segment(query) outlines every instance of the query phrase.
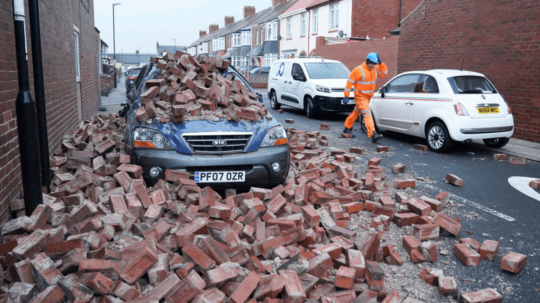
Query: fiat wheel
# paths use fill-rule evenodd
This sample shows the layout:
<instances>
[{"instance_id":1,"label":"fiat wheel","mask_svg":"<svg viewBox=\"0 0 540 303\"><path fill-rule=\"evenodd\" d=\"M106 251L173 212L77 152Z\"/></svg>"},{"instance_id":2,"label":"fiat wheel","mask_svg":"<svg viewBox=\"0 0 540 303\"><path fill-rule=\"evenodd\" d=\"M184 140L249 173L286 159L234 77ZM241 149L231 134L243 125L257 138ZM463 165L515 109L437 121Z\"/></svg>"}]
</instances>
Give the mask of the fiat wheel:
<instances>
[{"instance_id":1,"label":"fiat wheel","mask_svg":"<svg viewBox=\"0 0 540 303\"><path fill-rule=\"evenodd\" d=\"M445 125L441 122L438 121L431 124L428 128L426 132L426 137L429 149L436 152L441 152L445 151L452 146L453 142L449 135L448 131Z\"/></svg>"}]
</instances>

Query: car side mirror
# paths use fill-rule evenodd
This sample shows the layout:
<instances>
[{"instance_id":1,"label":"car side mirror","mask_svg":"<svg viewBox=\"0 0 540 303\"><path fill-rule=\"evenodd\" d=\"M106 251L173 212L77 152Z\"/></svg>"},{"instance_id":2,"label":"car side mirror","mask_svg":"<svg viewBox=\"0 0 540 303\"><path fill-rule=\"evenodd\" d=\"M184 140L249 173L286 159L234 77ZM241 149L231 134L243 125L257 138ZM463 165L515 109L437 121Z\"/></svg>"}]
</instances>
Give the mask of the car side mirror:
<instances>
[{"instance_id":1,"label":"car side mirror","mask_svg":"<svg viewBox=\"0 0 540 303\"><path fill-rule=\"evenodd\" d=\"M380 91L381 93L381 98L385 98L386 88L387 87L382 87Z\"/></svg>"}]
</instances>

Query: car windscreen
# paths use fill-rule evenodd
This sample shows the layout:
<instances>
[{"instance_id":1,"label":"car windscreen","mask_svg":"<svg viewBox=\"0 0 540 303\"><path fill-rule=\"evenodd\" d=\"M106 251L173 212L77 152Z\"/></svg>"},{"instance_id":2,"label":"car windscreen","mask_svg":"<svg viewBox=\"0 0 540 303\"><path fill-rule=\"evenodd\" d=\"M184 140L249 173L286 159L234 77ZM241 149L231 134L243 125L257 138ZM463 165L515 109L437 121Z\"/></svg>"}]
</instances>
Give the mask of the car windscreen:
<instances>
[{"instance_id":1,"label":"car windscreen","mask_svg":"<svg viewBox=\"0 0 540 303\"><path fill-rule=\"evenodd\" d=\"M133 69L130 74L130 77L137 77L140 73L142 69L140 68L136 69Z\"/></svg>"},{"instance_id":2,"label":"car windscreen","mask_svg":"<svg viewBox=\"0 0 540 303\"><path fill-rule=\"evenodd\" d=\"M455 94L496 94L497 92L491 84L485 77L477 76L459 76L447 78Z\"/></svg>"},{"instance_id":3,"label":"car windscreen","mask_svg":"<svg viewBox=\"0 0 540 303\"><path fill-rule=\"evenodd\" d=\"M314 63L303 63L311 79L347 79L350 73L350 71L341 63L331 63L318 62Z\"/></svg>"}]
</instances>

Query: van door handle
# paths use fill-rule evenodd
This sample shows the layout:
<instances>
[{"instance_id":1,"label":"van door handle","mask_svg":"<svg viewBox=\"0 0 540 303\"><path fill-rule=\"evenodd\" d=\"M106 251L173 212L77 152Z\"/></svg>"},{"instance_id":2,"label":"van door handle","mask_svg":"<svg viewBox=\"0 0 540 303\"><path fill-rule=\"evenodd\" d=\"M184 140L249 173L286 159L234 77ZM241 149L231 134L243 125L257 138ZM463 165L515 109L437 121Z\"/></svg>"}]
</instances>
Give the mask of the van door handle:
<instances>
[{"instance_id":1,"label":"van door handle","mask_svg":"<svg viewBox=\"0 0 540 303\"><path fill-rule=\"evenodd\" d=\"M289 82L289 84L292 84L292 82Z\"/></svg>"},{"instance_id":2,"label":"van door handle","mask_svg":"<svg viewBox=\"0 0 540 303\"><path fill-rule=\"evenodd\" d=\"M284 83L287 83L287 81L284 81Z\"/></svg>"},{"instance_id":3,"label":"van door handle","mask_svg":"<svg viewBox=\"0 0 540 303\"><path fill-rule=\"evenodd\" d=\"M413 103L411 102L408 102L404 104L408 105L413 105Z\"/></svg>"}]
</instances>

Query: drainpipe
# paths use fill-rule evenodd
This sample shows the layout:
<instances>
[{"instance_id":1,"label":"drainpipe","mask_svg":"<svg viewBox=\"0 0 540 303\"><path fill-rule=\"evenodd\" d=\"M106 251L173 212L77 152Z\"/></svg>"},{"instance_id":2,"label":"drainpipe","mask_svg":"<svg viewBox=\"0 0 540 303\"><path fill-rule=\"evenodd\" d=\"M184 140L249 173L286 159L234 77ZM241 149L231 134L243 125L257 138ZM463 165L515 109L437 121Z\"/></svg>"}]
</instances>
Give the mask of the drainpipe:
<instances>
[{"instance_id":1,"label":"drainpipe","mask_svg":"<svg viewBox=\"0 0 540 303\"><path fill-rule=\"evenodd\" d=\"M401 23L401 19L402 7L402 0L400 0L399 13L398 27L400 27Z\"/></svg>"},{"instance_id":2,"label":"drainpipe","mask_svg":"<svg viewBox=\"0 0 540 303\"><path fill-rule=\"evenodd\" d=\"M29 0L29 14L31 34L32 54L32 59L34 75L34 79L35 101L37 110L38 132L40 151L40 156L42 176L42 186L46 187L48 192L51 184L51 180L49 154L46 107L42 57L41 39L40 32L39 5L39 0Z\"/></svg>"},{"instance_id":3,"label":"drainpipe","mask_svg":"<svg viewBox=\"0 0 540 303\"><path fill-rule=\"evenodd\" d=\"M98 111L107 111L107 108L102 104L101 91L101 84L100 77L101 79L100 67L101 61L99 56L106 55L105 53L99 53L96 55L97 71L97 75L98 89L98 93L100 104Z\"/></svg>"},{"instance_id":4,"label":"drainpipe","mask_svg":"<svg viewBox=\"0 0 540 303\"><path fill-rule=\"evenodd\" d=\"M37 206L42 204L41 177L40 154L36 151L39 149L38 128L35 103L30 92L30 85L28 69L26 42L25 21L24 0L13 0L14 16L14 27L17 67L19 92L16 101L16 107L20 158L23 188L26 215L30 216Z\"/></svg>"}]
</instances>

